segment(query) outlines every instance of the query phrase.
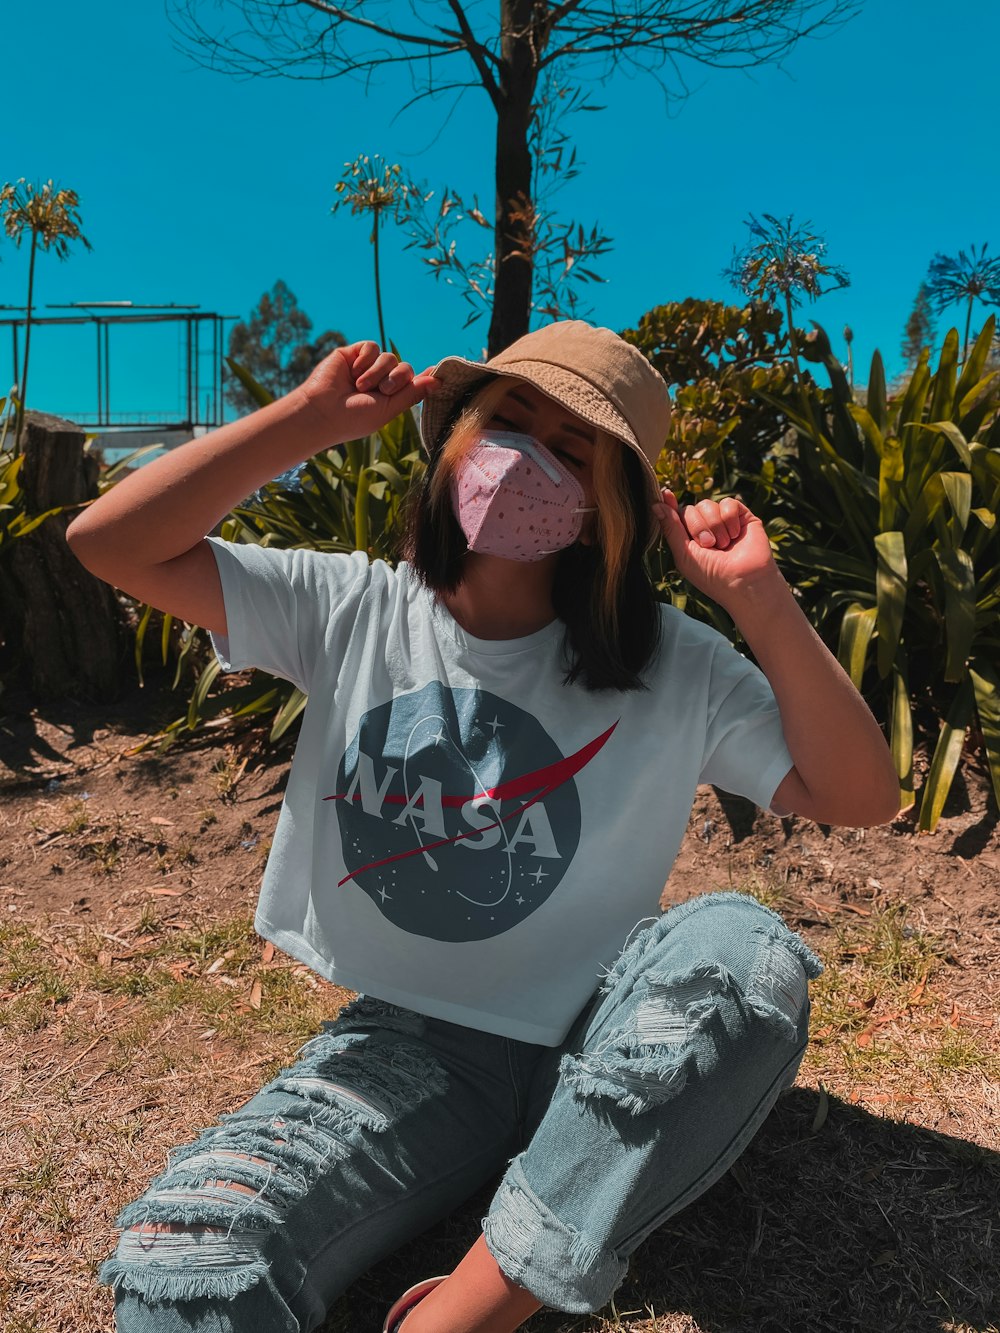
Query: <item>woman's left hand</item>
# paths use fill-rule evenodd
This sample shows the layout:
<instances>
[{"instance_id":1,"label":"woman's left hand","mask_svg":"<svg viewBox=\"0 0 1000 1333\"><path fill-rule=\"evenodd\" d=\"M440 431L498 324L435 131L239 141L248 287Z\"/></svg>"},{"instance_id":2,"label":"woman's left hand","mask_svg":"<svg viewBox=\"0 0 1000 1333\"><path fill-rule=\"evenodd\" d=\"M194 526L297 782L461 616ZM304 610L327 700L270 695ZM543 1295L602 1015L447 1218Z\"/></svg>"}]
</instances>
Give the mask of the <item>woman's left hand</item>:
<instances>
[{"instance_id":1,"label":"woman's left hand","mask_svg":"<svg viewBox=\"0 0 1000 1333\"><path fill-rule=\"evenodd\" d=\"M653 507L680 574L702 592L727 609L753 584L776 577L780 578L763 524L742 502L734 498L725 498L720 501L706 500L680 509L677 498L665 487L662 491L662 503Z\"/></svg>"}]
</instances>

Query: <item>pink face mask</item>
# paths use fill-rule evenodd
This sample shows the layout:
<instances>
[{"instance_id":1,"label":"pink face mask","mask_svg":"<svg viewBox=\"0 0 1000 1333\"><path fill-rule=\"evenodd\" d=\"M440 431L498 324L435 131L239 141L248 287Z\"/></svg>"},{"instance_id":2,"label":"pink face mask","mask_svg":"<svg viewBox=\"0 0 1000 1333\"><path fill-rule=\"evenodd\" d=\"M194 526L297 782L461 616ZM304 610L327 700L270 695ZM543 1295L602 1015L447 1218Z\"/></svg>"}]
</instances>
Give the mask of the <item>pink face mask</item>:
<instances>
[{"instance_id":1,"label":"pink face mask","mask_svg":"<svg viewBox=\"0 0 1000 1333\"><path fill-rule=\"evenodd\" d=\"M526 562L536 561L575 542L581 530L584 513L595 511L583 506L584 492L578 480L561 461L532 438L515 432L485 431L467 453L451 482L453 507L471 551Z\"/></svg>"}]
</instances>

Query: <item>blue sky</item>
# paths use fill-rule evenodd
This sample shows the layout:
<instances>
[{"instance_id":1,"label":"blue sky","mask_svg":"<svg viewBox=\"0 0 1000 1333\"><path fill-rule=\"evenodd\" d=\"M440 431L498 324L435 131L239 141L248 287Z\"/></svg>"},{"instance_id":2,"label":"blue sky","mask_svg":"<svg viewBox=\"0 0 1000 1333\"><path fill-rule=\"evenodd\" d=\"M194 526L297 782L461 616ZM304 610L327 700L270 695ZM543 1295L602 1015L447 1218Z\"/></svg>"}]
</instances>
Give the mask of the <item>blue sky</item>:
<instances>
[{"instance_id":1,"label":"blue sky","mask_svg":"<svg viewBox=\"0 0 1000 1333\"><path fill-rule=\"evenodd\" d=\"M616 75L593 95L606 109L569 120L583 170L558 196L562 212L613 237L614 249L596 265L607 281L589 289L593 320L621 330L655 304L690 296L736 301L721 272L746 239L745 217L766 212L812 221L853 282L802 313L822 322L841 351L843 324L851 324L860 380L877 345L895 373L903 327L931 256L985 243L1000 249L1000 185L995 148L995 53L1000 42L1000 5L986 0L945 8L931 0L867 0L860 15L836 32L799 43L780 69L716 72L688 67L690 95L667 112L661 90L649 77ZM367 221L330 208L344 162L363 152L379 153L434 189L446 183L492 209L492 114L484 92L470 90L447 121L448 101L426 101L395 117L411 91L392 65L366 89L355 81L240 80L201 69L176 50L160 3L87 6L52 0L44 6L18 5L4 19L7 115L0 176L55 181L77 190L91 253L78 247L66 263L44 254L37 263L36 298L40 305L89 300L196 303L203 309L243 318L277 278L289 284L318 331L336 327L351 339L378 336ZM390 229L384 233L384 305L389 336L419 368L451 352L478 357L486 340L486 319L463 331L467 308ZM112 411L177 411L181 376L176 331L112 336ZM66 414L96 407L94 333L39 331L32 353L31 406ZM24 302L27 252L0 238L0 304ZM9 343L1 330L0 381L10 375ZM939 320L939 338L960 312Z\"/></svg>"}]
</instances>

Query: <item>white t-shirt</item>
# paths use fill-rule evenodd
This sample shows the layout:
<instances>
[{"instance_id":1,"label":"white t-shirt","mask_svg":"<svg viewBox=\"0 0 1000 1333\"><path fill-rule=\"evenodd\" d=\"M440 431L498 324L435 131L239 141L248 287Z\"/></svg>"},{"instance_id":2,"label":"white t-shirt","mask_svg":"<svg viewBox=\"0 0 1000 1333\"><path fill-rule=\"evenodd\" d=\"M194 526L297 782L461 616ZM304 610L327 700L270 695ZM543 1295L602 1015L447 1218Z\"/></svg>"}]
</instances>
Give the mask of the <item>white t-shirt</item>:
<instances>
[{"instance_id":1,"label":"white t-shirt","mask_svg":"<svg viewBox=\"0 0 1000 1333\"><path fill-rule=\"evenodd\" d=\"M308 699L255 915L257 932L335 983L447 1021L545 1046L559 1044L639 920L653 916L684 832L698 782L712 783L766 807L792 763L767 679L717 632L665 605L662 648L647 673L648 691L591 691L564 683L563 625L558 621L524 638L487 642L465 632L407 566L308 550L278 550L211 539L222 583L229 637L211 636L224 671L257 666L302 688Z\"/></svg>"}]
</instances>

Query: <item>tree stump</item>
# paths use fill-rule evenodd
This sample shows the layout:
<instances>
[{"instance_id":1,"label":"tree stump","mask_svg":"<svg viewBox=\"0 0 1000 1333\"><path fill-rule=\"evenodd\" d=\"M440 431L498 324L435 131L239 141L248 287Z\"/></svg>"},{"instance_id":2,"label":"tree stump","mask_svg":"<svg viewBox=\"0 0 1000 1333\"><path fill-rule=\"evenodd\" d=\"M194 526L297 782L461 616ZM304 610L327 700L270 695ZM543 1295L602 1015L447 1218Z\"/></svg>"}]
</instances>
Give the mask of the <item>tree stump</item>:
<instances>
[{"instance_id":1,"label":"tree stump","mask_svg":"<svg viewBox=\"0 0 1000 1333\"><path fill-rule=\"evenodd\" d=\"M36 530L12 542L0 568L0 643L5 664L40 702L69 695L94 702L111 702L123 694L130 648L124 613L111 586L95 577L80 564L65 541L65 531L78 509L48 517ZM25 415L24 460L20 475L29 516L61 505L77 505L98 495L98 460L84 456L85 432L73 423L49 414L31 412Z\"/></svg>"}]
</instances>

